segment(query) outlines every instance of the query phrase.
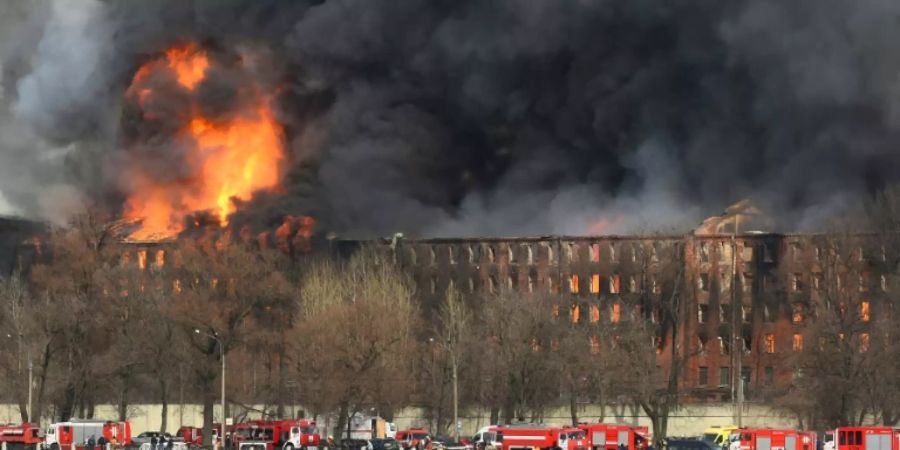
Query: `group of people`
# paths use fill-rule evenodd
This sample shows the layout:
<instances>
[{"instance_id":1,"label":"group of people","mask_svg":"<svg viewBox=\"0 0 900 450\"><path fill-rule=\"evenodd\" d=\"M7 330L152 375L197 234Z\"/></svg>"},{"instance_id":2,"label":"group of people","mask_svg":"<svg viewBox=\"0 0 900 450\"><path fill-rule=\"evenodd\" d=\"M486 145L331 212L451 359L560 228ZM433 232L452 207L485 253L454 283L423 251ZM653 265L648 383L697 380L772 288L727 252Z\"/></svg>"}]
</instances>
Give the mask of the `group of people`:
<instances>
[{"instance_id":1,"label":"group of people","mask_svg":"<svg viewBox=\"0 0 900 450\"><path fill-rule=\"evenodd\" d=\"M150 440L150 450L172 450L174 447L174 438L169 437L168 441L165 436L161 434L158 438L154 436Z\"/></svg>"},{"instance_id":2,"label":"group of people","mask_svg":"<svg viewBox=\"0 0 900 450\"><path fill-rule=\"evenodd\" d=\"M97 439L95 435L92 434L90 437L85 440L85 450L106 450L109 441L102 435Z\"/></svg>"}]
</instances>

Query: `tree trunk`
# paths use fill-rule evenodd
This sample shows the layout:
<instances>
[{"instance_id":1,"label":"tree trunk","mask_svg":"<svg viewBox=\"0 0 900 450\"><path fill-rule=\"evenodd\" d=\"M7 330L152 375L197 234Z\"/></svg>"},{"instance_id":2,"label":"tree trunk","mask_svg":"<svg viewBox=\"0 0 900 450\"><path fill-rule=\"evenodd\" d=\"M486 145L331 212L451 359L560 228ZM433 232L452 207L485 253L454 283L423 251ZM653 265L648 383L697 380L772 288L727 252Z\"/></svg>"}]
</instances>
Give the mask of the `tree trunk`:
<instances>
[{"instance_id":1,"label":"tree trunk","mask_svg":"<svg viewBox=\"0 0 900 450\"><path fill-rule=\"evenodd\" d=\"M123 421L127 420L128 396L129 393L128 382L127 380L123 380L123 386L121 391L120 396L118 407L118 411L119 421Z\"/></svg>"},{"instance_id":2,"label":"tree trunk","mask_svg":"<svg viewBox=\"0 0 900 450\"><path fill-rule=\"evenodd\" d=\"M349 426L348 413L349 415L349 406L348 402L344 401L340 405L338 416L338 421L336 425L334 435L338 442L340 441L340 437L344 432L345 425Z\"/></svg>"},{"instance_id":3,"label":"tree trunk","mask_svg":"<svg viewBox=\"0 0 900 450\"><path fill-rule=\"evenodd\" d=\"M499 424L500 412L500 408L496 407L497 406L492 406L490 410L490 424L495 425Z\"/></svg>"},{"instance_id":4,"label":"tree trunk","mask_svg":"<svg viewBox=\"0 0 900 450\"><path fill-rule=\"evenodd\" d=\"M161 415L161 420L160 431L165 433L167 429L168 409L168 385L166 382L165 377L160 376L158 380L159 387L160 391Z\"/></svg>"},{"instance_id":5,"label":"tree trunk","mask_svg":"<svg viewBox=\"0 0 900 450\"><path fill-rule=\"evenodd\" d=\"M203 398L203 445L208 448L212 448L214 444L212 432L213 428L214 403L215 395L212 389L212 383L206 380Z\"/></svg>"},{"instance_id":6,"label":"tree trunk","mask_svg":"<svg viewBox=\"0 0 900 450\"><path fill-rule=\"evenodd\" d=\"M569 404L570 414L572 422L572 426L574 427L578 426L579 421L578 421L577 398L577 393L574 384L570 382L570 387Z\"/></svg>"},{"instance_id":7,"label":"tree trunk","mask_svg":"<svg viewBox=\"0 0 900 450\"><path fill-rule=\"evenodd\" d=\"M43 413L43 396L46 388L47 372L50 362L51 357L50 348L50 343L48 342L45 346L42 357L40 374L38 377L38 385L37 394L34 400L34 410L32 414L35 423L39 423Z\"/></svg>"},{"instance_id":8,"label":"tree trunk","mask_svg":"<svg viewBox=\"0 0 900 450\"><path fill-rule=\"evenodd\" d=\"M280 418L284 417L285 405L285 374L286 370L285 355L286 354L285 333L283 328L280 333L280 337L278 358L278 364L276 402L276 416Z\"/></svg>"}]
</instances>

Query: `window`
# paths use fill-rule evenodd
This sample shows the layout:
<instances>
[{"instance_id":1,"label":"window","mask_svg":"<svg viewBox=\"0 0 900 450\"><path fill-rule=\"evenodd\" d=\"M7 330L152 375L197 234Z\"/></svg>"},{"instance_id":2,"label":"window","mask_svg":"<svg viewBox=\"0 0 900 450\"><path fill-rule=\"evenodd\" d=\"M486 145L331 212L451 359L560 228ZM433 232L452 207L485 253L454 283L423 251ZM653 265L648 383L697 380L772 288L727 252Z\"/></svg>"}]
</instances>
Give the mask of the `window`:
<instances>
[{"instance_id":1,"label":"window","mask_svg":"<svg viewBox=\"0 0 900 450\"><path fill-rule=\"evenodd\" d=\"M717 339L719 345L720 355L730 355L730 344L729 346L730 339L726 337L722 336L718 336Z\"/></svg>"},{"instance_id":2,"label":"window","mask_svg":"<svg viewBox=\"0 0 900 450\"><path fill-rule=\"evenodd\" d=\"M559 305L553 303L551 313L553 319L557 319L559 316Z\"/></svg>"},{"instance_id":3,"label":"window","mask_svg":"<svg viewBox=\"0 0 900 450\"><path fill-rule=\"evenodd\" d=\"M764 261L767 262L773 262L774 258L773 259L772 249L770 245L769 244L765 244L763 245Z\"/></svg>"},{"instance_id":4,"label":"window","mask_svg":"<svg viewBox=\"0 0 900 450\"><path fill-rule=\"evenodd\" d=\"M448 291L455 289L455 282L453 279L449 279L448 281L447 290Z\"/></svg>"},{"instance_id":5,"label":"window","mask_svg":"<svg viewBox=\"0 0 900 450\"><path fill-rule=\"evenodd\" d=\"M754 253L752 245L744 242L742 249L741 257L742 261L747 262L752 261L753 257L753 253Z\"/></svg>"},{"instance_id":6,"label":"window","mask_svg":"<svg viewBox=\"0 0 900 450\"><path fill-rule=\"evenodd\" d=\"M146 269L147 265L147 250L137 250L137 257L138 265L139 269L143 270Z\"/></svg>"},{"instance_id":7,"label":"window","mask_svg":"<svg viewBox=\"0 0 900 450\"><path fill-rule=\"evenodd\" d=\"M864 252L862 247L861 247L857 249L858 260L860 261L864 261Z\"/></svg>"},{"instance_id":8,"label":"window","mask_svg":"<svg viewBox=\"0 0 900 450\"><path fill-rule=\"evenodd\" d=\"M488 260L490 263L494 263L496 257L495 250L493 246L488 246L487 248L488 256Z\"/></svg>"},{"instance_id":9,"label":"window","mask_svg":"<svg viewBox=\"0 0 900 450\"><path fill-rule=\"evenodd\" d=\"M617 262L618 260L615 246L613 244L609 244L608 249L609 257L609 261L612 262Z\"/></svg>"},{"instance_id":10,"label":"window","mask_svg":"<svg viewBox=\"0 0 900 450\"><path fill-rule=\"evenodd\" d=\"M799 333L795 333L793 334L792 345L792 349L795 351L802 351L803 349L803 335Z\"/></svg>"},{"instance_id":11,"label":"window","mask_svg":"<svg viewBox=\"0 0 900 450\"><path fill-rule=\"evenodd\" d=\"M719 374L719 386L726 386L730 385L730 368L725 366L720 367Z\"/></svg>"},{"instance_id":12,"label":"window","mask_svg":"<svg viewBox=\"0 0 900 450\"><path fill-rule=\"evenodd\" d=\"M417 256L416 252L414 248L410 248L409 251L409 260L411 265L416 265L417 263Z\"/></svg>"},{"instance_id":13,"label":"window","mask_svg":"<svg viewBox=\"0 0 900 450\"><path fill-rule=\"evenodd\" d=\"M609 292L612 294L620 294L620 276L617 274L615 274L609 277Z\"/></svg>"},{"instance_id":14,"label":"window","mask_svg":"<svg viewBox=\"0 0 900 450\"><path fill-rule=\"evenodd\" d=\"M591 315L590 319L591 323L597 323L600 321L601 317L600 309L599 305L595 304L592 304L590 308L590 315Z\"/></svg>"},{"instance_id":15,"label":"window","mask_svg":"<svg viewBox=\"0 0 900 450\"><path fill-rule=\"evenodd\" d=\"M741 379L744 384L747 385L750 383L751 379L751 367L747 366L742 366L741 369Z\"/></svg>"},{"instance_id":16,"label":"window","mask_svg":"<svg viewBox=\"0 0 900 450\"><path fill-rule=\"evenodd\" d=\"M554 263L556 262L555 255L553 248L548 244L546 246L548 258L548 262L550 263Z\"/></svg>"},{"instance_id":17,"label":"window","mask_svg":"<svg viewBox=\"0 0 900 450\"><path fill-rule=\"evenodd\" d=\"M551 276L547 276L545 279L546 286L547 288L547 292L551 293L556 292L554 285L554 280Z\"/></svg>"},{"instance_id":18,"label":"window","mask_svg":"<svg viewBox=\"0 0 900 450\"><path fill-rule=\"evenodd\" d=\"M764 322L768 323L772 321L772 317L769 309L767 305L763 305L763 314Z\"/></svg>"},{"instance_id":19,"label":"window","mask_svg":"<svg viewBox=\"0 0 900 450\"><path fill-rule=\"evenodd\" d=\"M791 251L791 255L792 259L796 262L800 262L802 254L800 246L800 244L796 242L794 242L790 244Z\"/></svg>"},{"instance_id":20,"label":"window","mask_svg":"<svg viewBox=\"0 0 900 450\"><path fill-rule=\"evenodd\" d=\"M511 291L514 287L516 283L516 279L512 276L508 276L507 279L507 288Z\"/></svg>"},{"instance_id":21,"label":"window","mask_svg":"<svg viewBox=\"0 0 900 450\"><path fill-rule=\"evenodd\" d=\"M639 250L637 246L633 244L630 246L631 262L637 262L638 258L638 254Z\"/></svg>"},{"instance_id":22,"label":"window","mask_svg":"<svg viewBox=\"0 0 900 450\"><path fill-rule=\"evenodd\" d=\"M731 273L722 269L719 273L719 289L721 293L727 292L731 285Z\"/></svg>"},{"instance_id":23,"label":"window","mask_svg":"<svg viewBox=\"0 0 900 450\"><path fill-rule=\"evenodd\" d=\"M430 245L429 249L430 265L435 265L436 263L436 254L435 247Z\"/></svg>"},{"instance_id":24,"label":"window","mask_svg":"<svg viewBox=\"0 0 900 450\"><path fill-rule=\"evenodd\" d=\"M436 293L437 289L437 280L435 277L431 277L430 282L430 290L432 294Z\"/></svg>"},{"instance_id":25,"label":"window","mask_svg":"<svg viewBox=\"0 0 900 450\"><path fill-rule=\"evenodd\" d=\"M600 244L595 243L590 245L590 262L594 262L595 263L600 262L601 255Z\"/></svg>"},{"instance_id":26,"label":"window","mask_svg":"<svg viewBox=\"0 0 900 450\"><path fill-rule=\"evenodd\" d=\"M580 320L580 306L577 304L572 304L570 310L570 314L571 322L577 324Z\"/></svg>"},{"instance_id":27,"label":"window","mask_svg":"<svg viewBox=\"0 0 900 450\"><path fill-rule=\"evenodd\" d=\"M794 292L798 292L802 291L803 286L802 285L802 273L792 273L791 276L791 290Z\"/></svg>"},{"instance_id":28,"label":"window","mask_svg":"<svg viewBox=\"0 0 900 450\"><path fill-rule=\"evenodd\" d=\"M658 244L654 242L651 246L651 261L656 263L659 259L659 253Z\"/></svg>"},{"instance_id":29,"label":"window","mask_svg":"<svg viewBox=\"0 0 900 450\"><path fill-rule=\"evenodd\" d=\"M629 276L628 283L628 292L631 293L636 293L637 291L637 287L636 280L634 276Z\"/></svg>"},{"instance_id":30,"label":"window","mask_svg":"<svg viewBox=\"0 0 900 450\"><path fill-rule=\"evenodd\" d=\"M452 246L447 246L449 264L453 265L457 264L455 252L455 248Z\"/></svg>"},{"instance_id":31,"label":"window","mask_svg":"<svg viewBox=\"0 0 900 450\"><path fill-rule=\"evenodd\" d=\"M467 253L468 261L470 264L474 264L476 260L475 256L475 252L472 246L467 246Z\"/></svg>"},{"instance_id":32,"label":"window","mask_svg":"<svg viewBox=\"0 0 900 450\"><path fill-rule=\"evenodd\" d=\"M709 275L706 273L701 273L699 276L698 283L698 287L700 290L705 292L709 290Z\"/></svg>"},{"instance_id":33,"label":"window","mask_svg":"<svg viewBox=\"0 0 900 450\"><path fill-rule=\"evenodd\" d=\"M660 288L657 280L655 276L651 278L651 292L655 294L659 294L660 292Z\"/></svg>"},{"instance_id":34,"label":"window","mask_svg":"<svg viewBox=\"0 0 900 450\"><path fill-rule=\"evenodd\" d=\"M165 251L163 250L157 250L155 253L155 263L158 268L162 268L164 266L165 262Z\"/></svg>"},{"instance_id":35,"label":"window","mask_svg":"<svg viewBox=\"0 0 900 450\"><path fill-rule=\"evenodd\" d=\"M776 345L775 339L775 335L771 333L767 333L765 336L765 352L771 354L775 353Z\"/></svg>"},{"instance_id":36,"label":"window","mask_svg":"<svg viewBox=\"0 0 900 450\"><path fill-rule=\"evenodd\" d=\"M621 315L621 308L619 304L617 303L613 303L611 309L611 322L613 323L617 323L620 321Z\"/></svg>"},{"instance_id":37,"label":"window","mask_svg":"<svg viewBox=\"0 0 900 450\"><path fill-rule=\"evenodd\" d=\"M719 307L719 323L721 324L728 323L727 314L727 310L725 306L720 304Z\"/></svg>"},{"instance_id":38,"label":"window","mask_svg":"<svg viewBox=\"0 0 900 450\"><path fill-rule=\"evenodd\" d=\"M591 283L590 292L596 294L600 293L601 280L599 274L592 274L591 279Z\"/></svg>"},{"instance_id":39,"label":"window","mask_svg":"<svg viewBox=\"0 0 900 450\"><path fill-rule=\"evenodd\" d=\"M570 277L569 284L570 292L573 294L578 294L580 290L579 283L579 278L577 274L572 274Z\"/></svg>"},{"instance_id":40,"label":"window","mask_svg":"<svg viewBox=\"0 0 900 450\"><path fill-rule=\"evenodd\" d=\"M814 289L818 291L822 289L824 285L823 280L824 282L823 274L820 272L814 272L812 275L812 284Z\"/></svg>"},{"instance_id":41,"label":"window","mask_svg":"<svg viewBox=\"0 0 900 450\"><path fill-rule=\"evenodd\" d=\"M527 264L531 265L534 264L534 254L533 249L531 245L528 245L524 246L524 252L526 256Z\"/></svg>"},{"instance_id":42,"label":"window","mask_svg":"<svg viewBox=\"0 0 900 450\"><path fill-rule=\"evenodd\" d=\"M748 306L743 306L742 304L741 309L741 319L743 323L749 323L752 316L750 307Z\"/></svg>"},{"instance_id":43,"label":"window","mask_svg":"<svg viewBox=\"0 0 900 450\"><path fill-rule=\"evenodd\" d=\"M535 277L535 275L529 273L527 283L528 283L527 288L527 292L532 293L534 292L536 282Z\"/></svg>"},{"instance_id":44,"label":"window","mask_svg":"<svg viewBox=\"0 0 900 450\"><path fill-rule=\"evenodd\" d=\"M858 280L858 288L859 292L866 292L868 291L869 279L867 272L859 275Z\"/></svg>"},{"instance_id":45,"label":"window","mask_svg":"<svg viewBox=\"0 0 900 450\"><path fill-rule=\"evenodd\" d=\"M865 300L860 303L860 319L865 322L868 322L870 319L870 302Z\"/></svg>"},{"instance_id":46,"label":"window","mask_svg":"<svg viewBox=\"0 0 900 450\"><path fill-rule=\"evenodd\" d=\"M476 286L474 278L470 277L468 280L468 286L470 294L475 292L475 286Z\"/></svg>"},{"instance_id":47,"label":"window","mask_svg":"<svg viewBox=\"0 0 900 450\"><path fill-rule=\"evenodd\" d=\"M764 384L766 385L770 385L773 383L774 379L774 368L771 366L766 366L764 369Z\"/></svg>"},{"instance_id":48,"label":"window","mask_svg":"<svg viewBox=\"0 0 900 450\"><path fill-rule=\"evenodd\" d=\"M507 247L508 259L508 263L511 264L515 264L516 262L516 256L514 248L511 244Z\"/></svg>"},{"instance_id":49,"label":"window","mask_svg":"<svg viewBox=\"0 0 900 450\"><path fill-rule=\"evenodd\" d=\"M568 243L566 248L567 258L569 262L574 262L576 258L576 247L574 243Z\"/></svg>"},{"instance_id":50,"label":"window","mask_svg":"<svg viewBox=\"0 0 900 450\"><path fill-rule=\"evenodd\" d=\"M860 350L859 348L860 353L864 353L868 351L869 345L870 337L868 333L861 333L860 336Z\"/></svg>"},{"instance_id":51,"label":"window","mask_svg":"<svg viewBox=\"0 0 900 450\"><path fill-rule=\"evenodd\" d=\"M705 243L701 243L699 246L698 250L699 258L701 263L705 263L709 261L709 254L708 245Z\"/></svg>"},{"instance_id":52,"label":"window","mask_svg":"<svg viewBox=\"0 0 900 450\"><path fill-rule=\"evenodd\" d=\"M817 245L814 249L814 258L816 261L820 261L822 256L822 248L818 246Z\"/></svg>"},{"instance_id":53,"label":"window","mask_svg":"<svg viewBox=\"0 0 900 450\"><path fill-rule=\"evenodd\" d=\"M741 280L741 287L743 292L747 293L752 292L753 282L753 274L749 272L743 272Z\"/></svg>"},{"instance_id":54,"label":"window","mask_svg":"<svg viewBox=\"0 0 900 450\"><path fill-rule=\"evenodd\" d=\"M726 262L731 261L732 249L731 244L726 242L719 242L719 258L721 262Z\"/></svg>"},{"instance_id":55,"label":"window","mask_svg":"<svg viewBox=\"0 0 900 450\"><path fill-rule=\"evenodd\" d=\"M497 288L497 281L495 276L493 275L492 275L488 277L488 289L490 293L492 293L496 292Z\"/></svg>"},{"instance_id":56,"label":"window","mask_svg":"<svg viewBox=\"0 0 900 450\"><path fill-rule=\"evenodd\" d=\"M708 367L704 366L700 366L698 369L698 386L707 386L708 384Z\"/></svg>"},{"instance_id":57,"label":"window","mask_svg":"<svg viewBox=\"0 0 900 450\"><path fill-rule=\"evenodd\" d=\"M600 351L600 340L598 336L596 335L592 335L590 339L591 341L591 353L594 354L598 354Z\"/></svg>"},{"instance_id":58,"label":"window","mask_svg":"<svg viewBox=\"0 0 900 450\"><path fill-rule=\"evenodd\" d=\"M802 323L804 318L804 306L800 303L794 303L792 307L792 322L796 324Z\"/></svg>"},{"instance_id":59,"label":"window","mask_svg":"<svg viewBox=\"0 0 900 450\"><path fill-rule=\"evenodd\" d=\"M708 305L704 305L700 304L702 305L698 305L698 322L699 324L703 324L707 322L708 318Z\"/></svg>"},{"instance_id":60,"label":"window","mask_svg":"<svg viewBox=\"0 0 900 450\"><path fill-rule=\"evenodd\" d=\"M704 335L700 335L699 337L698 335L698 352L701 354L705 354L706 352L707 343L707 339Z\"/></svg>"},{"instance_id":61,"label":"window","mask_svg":"<svg viewBox=\"0 0 900 450\"><path fill-rule=\"evenodd\" d=\"M880 288L883 292L887 292L888 291L887 280L887 276L883 274L880 277Z\"/></svg>"}]
</instances>

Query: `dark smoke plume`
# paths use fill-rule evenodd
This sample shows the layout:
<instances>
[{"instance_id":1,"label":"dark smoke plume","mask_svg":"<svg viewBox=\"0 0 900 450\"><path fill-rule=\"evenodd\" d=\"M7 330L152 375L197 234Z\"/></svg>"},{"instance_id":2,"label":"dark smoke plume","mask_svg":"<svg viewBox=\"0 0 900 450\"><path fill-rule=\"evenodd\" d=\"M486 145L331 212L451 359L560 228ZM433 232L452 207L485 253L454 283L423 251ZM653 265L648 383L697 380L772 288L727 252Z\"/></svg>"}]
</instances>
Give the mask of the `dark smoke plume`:
<instances>
[{"instance_id":1,"label":"dark smoke plume","mask_svg":"<svg viewBox=\"0 0 900 450\"><path fill-rule=\"evenodd\" d=\"M806 229L900 177L900 1L793 0L699 1L620 0L520 1L507 0L149 1L49 0L9 3L0 11L3 105L0 120L0 192L21 213L46 217L77 197L118 205L123 191L119 162L128 157L129 122L123 119L123 93L136 67L174 43L194 41L223 55L240 53L243 47L264 54L273 85L279 85L278 114L288 133L291 164L281 193L261 193L238 212L232 222L270 228L285 214L315 214L329 230L360 236L398 232L427 235L624 232L687 228L739 198L750 197L778 215L783 228ZM229 100L229 79L212 76L208 108ZM178 147L152 142L160 167L178 163Z\"/></svg>"}]
</instances>

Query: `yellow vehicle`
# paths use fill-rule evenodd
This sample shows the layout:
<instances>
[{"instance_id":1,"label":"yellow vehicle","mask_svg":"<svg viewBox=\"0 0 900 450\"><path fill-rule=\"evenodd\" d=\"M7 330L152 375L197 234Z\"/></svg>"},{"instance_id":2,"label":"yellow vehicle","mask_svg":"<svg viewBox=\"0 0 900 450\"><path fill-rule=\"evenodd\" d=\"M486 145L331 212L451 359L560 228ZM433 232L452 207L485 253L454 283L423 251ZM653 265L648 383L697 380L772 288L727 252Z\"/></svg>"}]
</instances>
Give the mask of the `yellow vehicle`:
<instances>
[{"instance_id":1,"label":"yellow vehicle","mask_svg":"<svg viewBox=\"0 0 900 450\"><path fill-rule=\"evenodd\" d=\"M729 438L732 431L738 430L738 427L733 425L727 425L725 426L711 426L704 431L702 438L702 440L722 448L727 448L729 444Z\"/></svg>"}]
</instances>

